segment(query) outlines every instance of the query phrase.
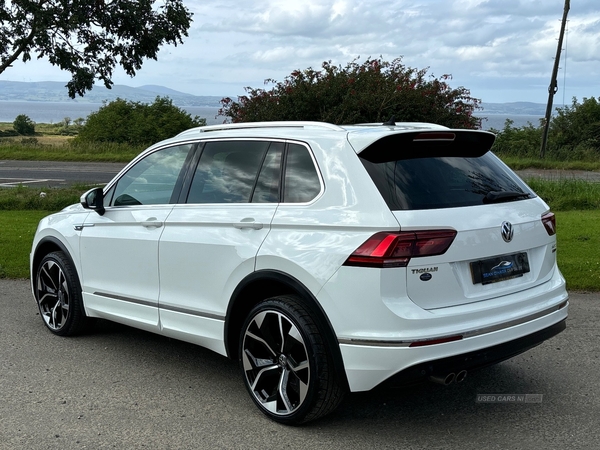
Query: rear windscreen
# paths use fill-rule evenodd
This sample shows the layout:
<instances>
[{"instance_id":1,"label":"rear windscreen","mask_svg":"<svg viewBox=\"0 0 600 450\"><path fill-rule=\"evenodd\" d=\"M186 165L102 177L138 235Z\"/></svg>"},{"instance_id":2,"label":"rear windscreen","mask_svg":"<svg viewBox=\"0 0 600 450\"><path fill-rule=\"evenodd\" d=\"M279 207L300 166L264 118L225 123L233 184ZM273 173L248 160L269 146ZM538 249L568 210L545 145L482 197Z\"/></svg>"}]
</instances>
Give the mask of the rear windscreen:
<instances>
[{"instance_id":1,"label":"rear windscreen","mask_svg":"<svg viewBox=\"0 0 600 450\"><path fill-rule=\"evenodd\" d=\"M479 205L489 203L522 200L536 196L521 180L492 154L488 152L481 156L473 157L416 157L412 156L408 159L395 159L382 161L380 156L375 158L373 154L359 154L360 159L391 210L415 210L448 208Z\"/></svg>"}]
</instances>

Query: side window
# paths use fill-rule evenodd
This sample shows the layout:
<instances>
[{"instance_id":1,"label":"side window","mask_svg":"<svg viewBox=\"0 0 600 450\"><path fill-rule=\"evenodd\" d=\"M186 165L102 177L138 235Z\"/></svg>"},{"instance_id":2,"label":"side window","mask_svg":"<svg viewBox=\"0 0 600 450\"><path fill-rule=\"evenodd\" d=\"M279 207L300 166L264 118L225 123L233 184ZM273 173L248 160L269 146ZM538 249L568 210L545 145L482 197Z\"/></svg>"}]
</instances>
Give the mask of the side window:
<instances>
[{"instance_id":1,"label":"side window","mask_svg":"<svg viewBox=\"0 0 600 450\"><path fill-rule=\"evenodd\" d=\"M321 189L319 177L310 154L307 148L298 144L289 144L287 153L284 188L284 203L305 203L310 201L318 195Z\"/></svg>"},{"instance_id":2,"label":"side window","mask_svg":"<svg viewBox=\"0 0 600 450\"><path fill-rule=\"evenodd\" d=\"M278 197L278 185L273 186L268 177L274 176L269 169L273 169L277 162L276 151L267 159L267 153L272 143L267 141L216 141L206 143L190 187L187 203L249 203L252 197L254 202L267 202L272 195L270 190L275 188ZM261 182L257 193L253 195L260 173ZM267 165L261 169L265 160Z\"/></svg>"},{"instance_id":3,"label":"side window","mask_svg":"<svg viewBox=\"0 0 600 450\"><path fill-rule=\"evenodd\" d=\"M280 185L281 163L284 146L284 143L278 142L273 142L270 146L261 169L251 200L254 203L278 203L280 195Z\"/></svg>"},{"instance_id":4,"label":"side window","mask_svg":"<svg viewBox=\"0 0 600 450\"><path fill-rule=\"evenodd\" d=\"M139 161L122 176L111 191L114 190L112 206L150 205L155 204L169 204L172 195L187 157L193 144L187 144L167 148L154 152Z\"/></svg>"}]
</instances>

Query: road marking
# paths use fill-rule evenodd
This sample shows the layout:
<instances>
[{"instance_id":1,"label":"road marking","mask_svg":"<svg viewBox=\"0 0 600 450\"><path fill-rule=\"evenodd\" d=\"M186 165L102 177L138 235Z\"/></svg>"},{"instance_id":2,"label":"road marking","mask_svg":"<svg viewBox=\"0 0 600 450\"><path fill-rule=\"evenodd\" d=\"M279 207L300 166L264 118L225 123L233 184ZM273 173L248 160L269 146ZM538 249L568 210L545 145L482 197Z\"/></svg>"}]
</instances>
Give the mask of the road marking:
<instances>
[{"instance_id":1,"label":"road marking","mask_svg":"<svg viewBox=\"0 0 600 450\"><path fill-rule=\"evenodd\" d=\"M33 179L11 178L1 178L1 180L16 180L2 183L0 183L0 187L16 187L23 184L41 183L48 182L64 182L64 179Z\"/></svg>"}]
</instances>

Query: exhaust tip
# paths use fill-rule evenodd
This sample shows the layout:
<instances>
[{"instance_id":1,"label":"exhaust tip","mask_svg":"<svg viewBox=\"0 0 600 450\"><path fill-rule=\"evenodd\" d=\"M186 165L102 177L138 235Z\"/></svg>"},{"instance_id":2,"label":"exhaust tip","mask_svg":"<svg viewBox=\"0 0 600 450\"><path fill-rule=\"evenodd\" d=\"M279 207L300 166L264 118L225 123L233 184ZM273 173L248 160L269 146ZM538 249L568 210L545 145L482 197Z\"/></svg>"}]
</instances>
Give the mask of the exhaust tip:
<instances>
[{"instance_id":1,"label":"exhaust tip","mask_svg":"<svg viewBox=\"0 0 600 450\"><path fill-rule=\"evenodd\" d=\"M445 385L445 386L449 385L455 381L456 377L455 373L450 373L446 375L433 375L429 377L429 380L435 383Z\"/></svg>"},{"instance_id":2,"label":"exhaust tip","mask_svg":"<svg viewBox=\"0 0 600 450\"><path fill-rule=\"evenodd\" d=\"M462 370L456 375L455 380L458 383L464 381L467 375L467 371L466 370Z\"/></svg>"}]
</instances>

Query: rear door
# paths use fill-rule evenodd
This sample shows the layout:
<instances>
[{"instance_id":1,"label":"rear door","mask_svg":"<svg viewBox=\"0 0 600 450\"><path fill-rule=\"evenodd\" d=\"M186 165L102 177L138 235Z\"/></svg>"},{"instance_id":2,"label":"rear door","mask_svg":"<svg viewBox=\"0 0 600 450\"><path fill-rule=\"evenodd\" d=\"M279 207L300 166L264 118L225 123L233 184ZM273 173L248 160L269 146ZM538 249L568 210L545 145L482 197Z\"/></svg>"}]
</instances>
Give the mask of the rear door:
<instances>
[{"instance_id":1,"label":"rear door","mask_svg":"<svg viewBox=\"0 0 600 450\"><path fill-rule=\"evenodd\" d=\"M184 340L191 341L220 352L224 352L223 341L224 319L231 294L242 279L255 270L255 257L260 246L269 232L271 222L279 203L283 142L259 140L220 140L206 142L202 149L200 159L190 184L184 188L184 194L167 219L159 247L160 281L160 318L164 333Z\"/></svg>"}]
</instances>

